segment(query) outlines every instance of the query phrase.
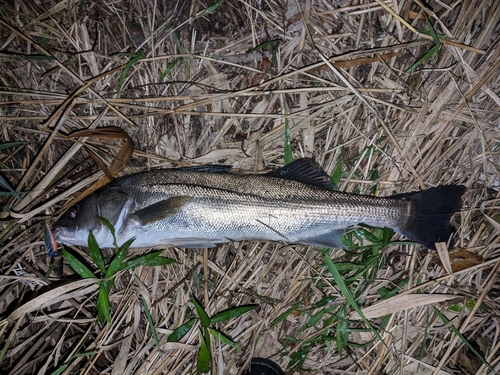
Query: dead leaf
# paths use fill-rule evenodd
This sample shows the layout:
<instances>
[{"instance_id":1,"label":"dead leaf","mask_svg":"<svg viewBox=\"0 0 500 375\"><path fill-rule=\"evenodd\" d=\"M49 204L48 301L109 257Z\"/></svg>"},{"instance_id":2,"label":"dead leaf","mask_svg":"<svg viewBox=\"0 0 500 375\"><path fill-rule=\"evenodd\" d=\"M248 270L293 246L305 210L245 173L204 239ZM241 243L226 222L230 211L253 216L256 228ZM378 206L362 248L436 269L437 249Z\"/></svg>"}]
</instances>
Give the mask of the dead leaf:
<instances>
[{"instance_id":1,"label":"dead leaf","mask_svg":"<svg viewBox=\"0 0 500 375\"><path fill-rule=\"evenodd\" d=\"M127 133L121 128L112 126L93 129L87 129L75 132L70 135L71 138L86 137L98 139L126 140L116 157L114 158L109 167L106 167L104 162L92 151L88 149L89 154L96 163L104 172L106 176L92 185L76 198L66 203L58 212L63 212L95 191L107 184L125 168L133 153L134 149L134 145L133 141Z\"/></svg>"},{"instance_id":2,"label":"dead leaf","mask_svg":"<svg viewBox=\"0 0 500 375\"><path fill-rule=\"evenodd\" d=\"M460 271L485 262L484 258L480 255L459 247L456 247L449 253L451 265L453 272Z\"/></svg>"},{"instance_id":3,"label":"dead leaf","mask_svg":"<svg viewBox=\"0 0 500 375\"><path fill-rule=\"evenodd\" d=\"M453 299L460 298L460 296L451 294L405 294L401 295L397 295L391 298L377 302L373 305L361 309L362 312L367 319L371 319L406 310L425 305L431 305ZM359 320L362 318L355 312L350 314L349 319L355 320Z\"/></svg>"}]
</instances>

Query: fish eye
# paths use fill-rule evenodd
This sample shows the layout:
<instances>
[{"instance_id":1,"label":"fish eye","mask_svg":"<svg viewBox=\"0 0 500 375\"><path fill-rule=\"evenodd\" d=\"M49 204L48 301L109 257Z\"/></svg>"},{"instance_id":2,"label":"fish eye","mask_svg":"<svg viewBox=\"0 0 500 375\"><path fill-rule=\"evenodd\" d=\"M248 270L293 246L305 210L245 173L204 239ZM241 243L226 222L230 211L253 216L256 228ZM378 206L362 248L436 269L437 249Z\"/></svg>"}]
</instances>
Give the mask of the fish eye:
<instances>
[{"instance_id":1,"label":"fish eye","mask_svg":"<svg viewBox=\"0 0 500 375\"><path fill-rule=\"evenodd\" d=\"M75 219L77 216L79 212L79 205L74 205L68 212L68 217L71 219Z\"/></svg>"}]
</instances>

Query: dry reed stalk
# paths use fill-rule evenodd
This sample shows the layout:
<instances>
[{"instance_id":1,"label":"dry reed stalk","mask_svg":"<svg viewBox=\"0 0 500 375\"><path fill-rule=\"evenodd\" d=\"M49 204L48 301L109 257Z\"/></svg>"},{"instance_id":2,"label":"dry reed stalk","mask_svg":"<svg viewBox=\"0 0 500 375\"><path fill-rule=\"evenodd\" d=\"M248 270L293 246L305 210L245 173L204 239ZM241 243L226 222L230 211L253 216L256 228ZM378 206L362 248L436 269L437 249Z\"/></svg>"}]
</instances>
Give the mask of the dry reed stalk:
<instances>
[{"instance_id":1,"label":"dry reed stalk","mask_svg":"<svg viewBox=\"0 0 500 375\"><path fill-rule=\"evenodd\" d=\"M22 141L0 150L1 174L24 197L2 196L0 302L0 372L8 374L61 373L195 374L199 337L195 329L176 343L168 342L169 334L196 314L190 298L194 295L211 315L235 305L258 304L260 309L216 326L236 343L235 349L212 339L214 373L238 374L253 355L271 358L284 367L299 354L306 353L302 368L317 374L491 374L500 372L500 289L498 285L499 239L500 138L499 134L500 2L494 0L470 1L312 1L240 0L222 3L193 1L10 1L0 6L0 120L2 143ZM456 182L468 186L465 209L454 218L461 255L470 267L458 270L452 252L439 251L444 270L434 256L408 244L392 244L379 255L387 260L368 284L361 278L349 284L363 310L384 341L379 341L349 307L348 340L358 345L339 352L344 297L323 265L323 255L314 248L274 243L233 243L205 250L166 249L164 254L180 263L163 267L143 267L119 274L111 293L112 325L101 327L95 324L95 286L88 280L68 279L73 270L65 266L66 281L46 274L51 266L42 243L44 224L59 210L104 176L98 165L115 173L133 141L135 149L122 173L132 173L152 168L224 163L244 172L274 169L284 163L285 118L290 128L292 157L312 156L332 174L340 161L342 190L385 195ZM78 144L68 138L71 134L92 135L93 128L120 127L129 137L124 149L122 139L81 139ZM434 39L426 27L426 16L441 39L435 55L407 74L402 74L432 48ZM451 328L452 324L493 367L484 364ZM347 264L359 258L334 249L329 254ZM159 351L144 311L147 305L158 337ZM100 160L97 164L81 149L82 143ZM296 367L288 372L298 374L306 371ZM433 306L450 321L446 324Z\"/></svg>"}]
</instances>

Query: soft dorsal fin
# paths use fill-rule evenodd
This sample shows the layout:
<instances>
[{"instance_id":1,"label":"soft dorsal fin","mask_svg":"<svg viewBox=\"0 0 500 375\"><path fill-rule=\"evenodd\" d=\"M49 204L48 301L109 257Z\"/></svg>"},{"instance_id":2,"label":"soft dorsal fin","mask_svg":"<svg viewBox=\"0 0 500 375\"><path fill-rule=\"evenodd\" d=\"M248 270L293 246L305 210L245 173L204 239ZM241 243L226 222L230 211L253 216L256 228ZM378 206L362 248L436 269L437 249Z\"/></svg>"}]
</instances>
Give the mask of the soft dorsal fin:
<instances>
[{"instance_id":1,"label":"soft dorsal fin","mask_svg":"<svg viewBox=\"0 0 500 375\"><path fill-rule=\"evenodd\" d=\"M293 180L305 183L319 187L319 188L331 190L332 189L330 177L317 162L310 158L301 158L283 167L267 173L267 176Z\"/></svg>"}]
</instances>

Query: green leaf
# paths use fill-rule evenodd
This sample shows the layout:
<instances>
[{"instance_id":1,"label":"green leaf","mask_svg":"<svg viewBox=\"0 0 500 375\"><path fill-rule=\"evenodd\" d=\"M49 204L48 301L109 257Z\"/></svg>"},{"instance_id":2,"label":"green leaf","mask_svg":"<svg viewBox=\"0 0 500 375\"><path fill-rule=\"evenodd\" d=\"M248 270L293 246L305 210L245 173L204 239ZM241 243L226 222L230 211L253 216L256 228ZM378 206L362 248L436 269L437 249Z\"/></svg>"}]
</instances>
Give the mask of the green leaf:
<instances>
[{"instance_id":1,"label":"green leaf","mask_svg":"<svg viewBox=\"0 0 500 375\"><path fill-rule=\"evenodd\" d=\"M196 322L196 318L193 318L176 329L170 334L167 340L167 342L177 342L189 332Z\"/></svg>"},{"instance_id":2,"label":"green leaf","mask_svg":"<svg viewBox=\"0 0 500 375\"><path fill-rule=\"evenodd\" d=\"M181 54L185 53L185 51L177 34L175 31L172 31L171 36L178 49Z\"/></svg>"},{"instance_id":3,"label":"green leaf","mask_svg":"<svg viewBox=\"0 0 500 375\"><path fill-rule=\"evenodd\" d=\"M103 286L107 294L109 294L110 291L112 286L114 285L114 278L112 279L102 280L101 283Z\"/></svg>"},{"instance_id":4,"label":"green leaf","mask_svg":"<svg viewBox=\"0 0 500 375\"><path fill-rule=\"evenodd\" d=\"M19 202L20 200L21 202L22 198L18 192L10 186L10 185L4 177L0 175L0 184L8 190L10 191L10 193L2 192L3 197L4 196L9 195L14 195Z\"/></svg>"},{"instance_id":5,"label":"green leaf","mask_svg":"<svg viewBox=\"0 0 500 375\"><path fill-rule=\"evenodd\" d=\"M434 56L438 51L440 46L439 45L435 45L430 49L418 60L413 64L404 72L400 75L400 79L401 78L409 74L414 71L417 67L421 65Z\"/></svg>"},{"instance_id":6,"label":"green leaf","mask_svg":"<svg viewBox=\"0 0 500 375\"><path fill-rule=\"evenodd\" d=\"M98 322L102 325L105 321L110 327L111 323L110 314L109 297L105 287L102 283L99 285L99 289L97 303L96 305L98 313Z\"/></svg>"},{"instance_id":7,"label":"green leaf","mask_svg":"<svg viewBox=\"0 0 500 375\"><path fill-rule=\"evenodd\" d=\"M122 72L120 75L119 80L117 91L118 95L120 93L126 76L128 71L134 63L135 63L143 58L144 58L144 54L145 53L141 52L139 54L133 55L133 56L129 62L127 63Z\"/></svg>"},{"instance_id":8,"label":"green leaf","mask_svg":"<svg viewBox=\"0 0 500 375\"><path fill-rule=\"evenodd\" d=\"M203 308L199 303L193 296L191 299L192 301L195 306L198 316L199 316L201 325L205 328L209 327L210 323L210 319L208 315Z\"/></svg>"},{"instance_id":9,"label":"green leaf","mask_svg":"<svg viewBox=\"0 0 500 375\"><path fill-rule=\"evenodd\" d=\"M382 233L382 242L384 247L386 247L390 243L392 238L394 234L394 230L393 230L390 228L384 227Z\"/></svg>"},{"instance_id":10,"label":"green leaf","mask_svg":"<svg viewBox=\"0 0 500 375\"><path fill-rule=\"evenodd\" d=\"M354 233L359 239L363 239L367 240L372 243L376 243L380 242L379 238L378 238L368 230L361 228L359 228L355 230L354 229Z\"/></svg>"},{"instance_id":11,"label":"green leaf","mask_svg":"<svg viewBox=\"0 0 500 375\"><path fill-rule=\"evenodd\" d=\"M273 40L272 40L264 42L257 46L252 49L253 52L258 52L263 50L269 46L273 49L277 48L282 41L281 39L275 39Z\"/></svg>"},{"instance_id":12,"label":"green leaf","mask_svg":"<svg viewBox=\"0 0 500 375\"><path fill-rule=\"evenodd\" d=\"M64 364L62 365L52 372L50 375L58 375L62 373L69 365L70 364Z\"/></svg>"},{"instance_id":13,"label":"green leaf","mask_svg":"<svg viewBox=\"0 0 500 375\"><path fill-rule=\"evenodd\" d=\"M109 266L107 271L105 275L105 278L109 278L114 275L122 268L123 262L127 254L128 249L132 243L135 239L136 238L132 238L124 243L118 250Z\"/></svg>"},{"instance_id":14,"label":"green leaf","mask_svg":"<svg viewBox=\"0 0 500 375\"><path fill-rule=\"evenodd\" d=\"M236 347L235 343L221 332L215 329L208 327L208 329L210 333L214 338L227 345L234 348L235 347Z\"/></svg>"},{"instance_id":15,"label":"green leaf","mask_svg":"<svg viewBox=\"0 0 500 375\"><path fill-rule=\"evenodd\" d=\"M288 118L285 118L284 123L285 121L285 128L284 133L285 131L284 138L284 164L286 165L292 162L293 160L293 154L291 144L291 136L289 122Z\"/></svg>"},{"instance_id":16,"label":"green leaf","mask_svg":"<svg viewBox=\"0 0 500 375\"><path fill-rule=\"evenodd\" d=\"M268 329L270 330L272 329L287 318L290 314L303 304L303 301L299 301L271 322Z\"/></svg>"},{"instance_id":17,"label":"green leaf","mask_svg":"<svg viewBox=\"0 0 500 375\"><path fill-rule=\"evenodd\" d=\"M0 144L0 150L6 149L12 147L14 147L20 145L26 144L28 142L19 141L15 141L13 142L8 142Z\"/></svg>"},{"instance_id":18,"label":"green leaf","mask_svg":"<svg viewBox=\"0 0 500 375\"><path fill-rule=\"evenodd\" d=\"M89 232L88 241L88 247L90 255L94 262L101 272L106 273L106 269L104 260L94 235L93 235L92 231Z\"/></svg>"},{"instance_id":19,"label":"green leaf","mask_svg":"<svg viewBox=\"0 0 500 375\"><path fill-rule=\"evenodd\" d=\"M171 62L169 63L165 71L161 74L160 78L160 82L170 73L175 66L180 60L180 58L176 58Z\"/></svg>"},{"instance_id":20,"label":"green leaf","mask_svg":"<svg viewBox=\"0 0 500 375\"><path fill-rule=\"evenodd\" d=\"M338 352L341 357L342 353L345 347L347 346L348 342L349 330L349 326L348 322L345 318L347 314L345 306L342 306L339 312L339 317L340 321L336 327L336 340Z\"/></svg>"},{"instance_id":21,"label":"green leaf","mask_svg":"<svg viewBox=\"0 0 500 375\"><path fill-rule=\"evenodd\" d=\"M117 244L116 240L115 229L114 227L106 218L102 217L99 216L99 220L109 229L112 235L113 239L113 244L115 248L118 248L119 246Z\"/></svg>"},{"instance_id":22,"label":"green leaf","mask_svg":"<svg viewBox=\"0 0 500 375\"><path fill-rule=\"evenodd\" d=\"M347 286L344 280L337 269L331 258L330 258L327 253L324 257L324 262L332 275L334 279L342 294L346 299L351 306L359 315L374 335L385 345L386 345L382 338L376 330L372 327L370 323L364 315L358 305L350 290Z\"/></svg>"},{"instance_id":23,"label":"green leaf","mask_svg":"<svg viewBox=\"0 0 500 375\"><path fill-rule=\"evenodd\" d=\"M206 373L210 371L211 367L211 355L210 350L205 340L205 338L200 330L199 334L200 338L200 348L198 353L197 364L197 374Z\"/></svg>"},{"instance_id":24,"label":"green leaf","mask_svg":"<svg viewBox=\"0 0 500 375\"><path fill-rule=\"evenodd\" d=\"M211 317L210 318L210 322L213 323L217 323L227 321L238 317L244 314L249 311L256 309L259 305L244 305L246 306L233 307L235 308L228 309L218 313Z\"/></svg>"},{"instance_id":25,"label":"green leaf","mask_svg":"<svg viewBox=\"0 0 500 375\"><path fill-rule=\"evenodd\" d=\"M474 348L463 334L452 324L451 323L448 327L453 333L457 335L460 339L472 352L482 363L490 369L490 371L495 371L492 367L480 353ZM447 325L450 323L449 319L443 314L434 306L432 306L435 312L443 322Z\"/></svg>"},{"instance_id":26,"label":"green leaf","mask_svg":"<svg viewBox=\"0 0 500 375\"><path fill-rule=\"evenodd\" d=\"M63 247L62 252L64 256L73 269L83 278L94 278L96 277L89 268L88 268L75 257L66 250Z\"/></svg>"},{"instance_id":27,"label":"green leaf","mask_svg":"<svg viewBox=\"0 0 500 375\"><path fill-rule=\"evenodd\" d=\"M202 17L208 14L213 12L221 5L222 5L223 0L218 0L218 1L205 9L199 12L195 15L195 19Z\"/></svg>"},{"instance_id":28,"label":"green leaf","mask_svg":"<svg viewBox=\"0 0 500 375\"><path fill-rule=\"evenodd\" d=\"M144 298L141 298L141 305L144 309L149 325L155 344L159 352L161 352L161 350L157 334L150 311Z\"/></svg>"},{"instance_id":29,"label":"green leaf","mask_svg":"<svg viewBox=\"0 0 500 375\"><path fill-rule=\"evenodd\" d=\"M440 39L439 37L431 23L428 17L426 15L426 25L430 35L432 36L434 42L438 47L441 43Z\"/></svg>"},{"instance_id":30,"label":"green leaf","mask_svg":"<svg viewBox=\"0 0 500 375\"><path fill-rule=\"evenodd\" d=\"M163 249L159 251L155 252L144 255L131 259L126 262L122 263L120 270L128 270L136 268L140 266L158 266L167 265L173 263L179 263L173 259L159 256L163 253Z\"/></svg>"},{"instance_id":31,"label":"green leaf","mask_svg":"<svg viewBox=\"0 0 500 375\"><path fill-rule=\"evenodd\" d=\"M341 160L340 157L338 161L331 177L332 189L334 190L338 190L340 185L341 176L342 176L341 164Z\"/></svg>"},{"instance_id":32,"label":"green leaf","mask_svg":"<svg viewBox=\"0 0 500 375\"><path fill-rule=\"evenodd\" d=\"M298 350L290 354L290 361L287 366L288 370L294 368L298 369L302 366L306 359L309 352L313 349L314 345L311 343L304 345Z\"/></svg>"}]
</instances>

